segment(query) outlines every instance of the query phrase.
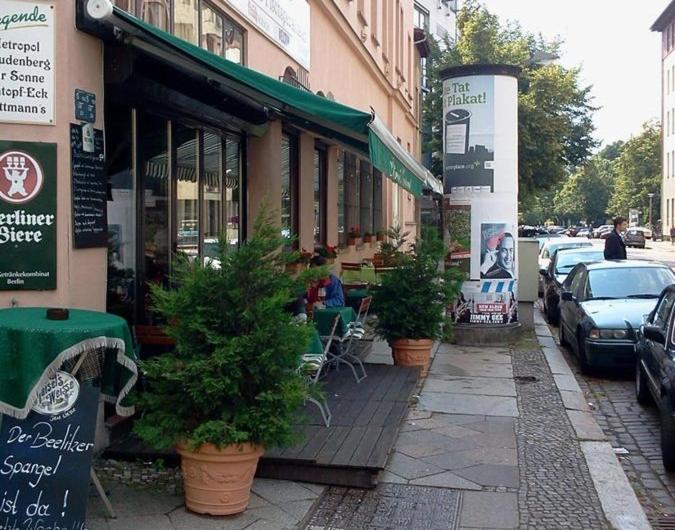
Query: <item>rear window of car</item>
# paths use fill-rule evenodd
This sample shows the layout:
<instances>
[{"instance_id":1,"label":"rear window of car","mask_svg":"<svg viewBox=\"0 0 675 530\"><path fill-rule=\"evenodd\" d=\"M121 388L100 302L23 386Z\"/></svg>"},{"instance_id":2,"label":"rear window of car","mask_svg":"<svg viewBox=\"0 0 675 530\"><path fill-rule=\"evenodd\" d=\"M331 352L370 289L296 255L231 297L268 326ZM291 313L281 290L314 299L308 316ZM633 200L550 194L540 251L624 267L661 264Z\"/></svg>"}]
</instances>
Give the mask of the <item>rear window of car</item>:
<instances>
[{"instance_id":1,"label":"rear window of car","mask_svg":"<svg viewBox=\"0 0 675 530\"><path fill-rule=\"evenodd\" d=\"M590 298L605 298L654 297L658 298L665 287L672 284L675 278L672 272L667 267L639 267L627 268L616 268L591 270L588 277L589 287L588 292Z\"/></svg>"},{"instance_id":2,"label":"rear window of car","mask_svg":"<svg viewBox=\"0 0 675 530\"><path fill-rule=\"evenodd\" d=\"M551 254L559 250L567 248L571 248L588 247L593 245L590 241L570 241L568 242L563 242L551 244L548 246L548 250Z\"/></svg>"},{"instance_id":3,"label":"rear window of car","mask_svg":"<svg viewBox=\"0 0 675 530\"><path fill-rule=\"evenodd\" d=\"M597 261L602 261L604 258L603 251L599 249L597 252L588 252L580 253L566 252L557 256L556 269L556 273L561 274L569 273L571 269L579 263L587 263Z\"/></svg>"}]
</instances>

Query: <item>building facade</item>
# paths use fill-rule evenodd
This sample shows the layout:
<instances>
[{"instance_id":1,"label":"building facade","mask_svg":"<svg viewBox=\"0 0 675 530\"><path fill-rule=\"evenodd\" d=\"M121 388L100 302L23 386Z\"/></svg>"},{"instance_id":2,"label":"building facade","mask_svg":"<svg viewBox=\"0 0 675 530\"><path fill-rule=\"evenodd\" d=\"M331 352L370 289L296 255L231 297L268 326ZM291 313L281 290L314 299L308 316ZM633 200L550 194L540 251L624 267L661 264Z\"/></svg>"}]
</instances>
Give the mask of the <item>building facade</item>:
<instances>
[{"instance_id":1,"label":"building facade","mask_svg":"<svg viewBox=\"0 0 675 530\"><path fill-rule=\"evenodd\" d=\"M657 31L661 33L662 40L661 53L662 60L661 77L661 90L662 158L661 210L662 230L664 236L669 237L670 231L675 225L675 52L675 2L671 2L651 27L652 31Z\"/></svg>"},{"instance_id":2,"label":"building facade","mask_svg":"<svg viewBox=\"0 0 675 530\"><path fill-rule=\"evenodd\" d=\"M423 188L438 188L417 162L420 157L420 56L414 36L413 0L116 0L115 9L96 11L102 1L43 2L8 0L0 10L14 10L28 26L31 14L51 16L43 31L41 51L49 46L51 64L46 99L53 107L51 122L1 116L0 141L49 143L55 147L56 200L53 287L41 291L5 283L0 291L0 305L68 306L105 310L125 316L132 323L153 322L146 297L148 281L167 282L176 252L199 258L211 256L219 236L224 236L233 248L246 238L260 209L270 210L292 246L310 251L317 245L341 246L340 260L354 262L373 256L375 243L346 244L349 230L372 234L395 224L417 234L420 215L418 198ZM19 37L13 49L0 54L0 68L39 75ZM82 172L103 185L105 204L95 209L96 191L77 176ZM11 98L0 93L0 112Z\"/></svg>"}]
</instances>

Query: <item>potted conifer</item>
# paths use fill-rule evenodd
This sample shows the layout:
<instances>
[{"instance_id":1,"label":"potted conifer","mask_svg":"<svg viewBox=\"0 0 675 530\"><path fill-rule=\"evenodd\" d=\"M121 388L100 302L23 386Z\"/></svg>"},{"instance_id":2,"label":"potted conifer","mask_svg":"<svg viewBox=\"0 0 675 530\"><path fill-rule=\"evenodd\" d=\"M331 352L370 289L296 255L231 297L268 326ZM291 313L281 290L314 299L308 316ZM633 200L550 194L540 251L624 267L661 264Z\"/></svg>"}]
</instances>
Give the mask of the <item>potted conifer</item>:
<instances>
[{"instance_id":1,"label":"potted conifer","mask_svg":"<svg viewBox=\"0 0 675 530\"><path fill-rule=\"evenodd\" d=\"M307 326L294 324L286 307L307 280L326 272L306 271L295 277L285 272L285 264L297 260L297 254L279 252L285 241L269 218L261 217L255 223L255 233L236 250L227 250L227 239L222 237L218 256L206 262L178 258L171 289L152 286L154 309L169 322L165 332L176 341L175 351L144 362L142 366L148 386L138 399L142 415L134 427L140 436L157 448L176 447L180 454L187 508L198 513L225 515L243 511L247 506L257 462L266 447L287 445L296 441L292 425L294 413L303 404L308 392L306 382L297 369L304 344L308 343L311 331Z\"/></svg>"},{"instance_id":2,"label":"potted conifer","mask_svg":"<svg viewBox=\"0 0 675 530\"><path fill-rule=\"evenodd\" d=\"M418 366L422 367L421 376L427 376L430 361L430 354L434 339L448 337L451 331L451 322L445 311L448 304L458 296L463 278L457 270L451 269L443 271L438 268L445 252L443 244L434 230L425 228L422 238L417 239L410 253L398 253L395 268L383 276L380 287L374 292L374 305L377 309L376 332L390 343L395 364Z\"/></svg>"}]
</instances>

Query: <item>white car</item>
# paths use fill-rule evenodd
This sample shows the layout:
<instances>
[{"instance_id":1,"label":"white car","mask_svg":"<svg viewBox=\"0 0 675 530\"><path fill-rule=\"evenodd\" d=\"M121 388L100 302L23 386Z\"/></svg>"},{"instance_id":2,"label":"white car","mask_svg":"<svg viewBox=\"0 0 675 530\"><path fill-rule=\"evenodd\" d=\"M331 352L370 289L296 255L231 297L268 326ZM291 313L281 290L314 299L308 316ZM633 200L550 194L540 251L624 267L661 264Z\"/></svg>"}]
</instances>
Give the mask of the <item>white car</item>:
<instances>
[{"instance_id":1,"label":"white car","mask_svg":"<svg viewBox=\"0 0 675 530\"><path fill-rule=\"evenodd\" d=\"M600 226L594 229L593 229L592 233L594 238L599 238L602 232L609 231L613 230L613 225L600 225Z\"/></svg>"},{"instance_id":2,"label":"white car","mask_svg":"<svg viewBox=\"0 0 675 530\"><path fill-rule=\"evenodd\" d=\"M551 258L555 253L556 251L565 248L569 248L588 247L592 246L591 241L580 239L564 237L566 238L563 238L547 240L544 244L540 251L538 259L539 271L547 271ZM539 295L543 295L543 277L540 273L539 280Z\"/></svg>"},{"instance_id":3,"label":"white car","mask_svg":"<svg viewBox=\"0 0 675 530\"><path fill-rule=\"evenodd\" d=\"M634 226L636 227L630 227L631 230L637 230L642 232L646 240L647 239L651 239L652 237L652 230L648 228L644 227Z\"/></svg>"},{"instance_id":4,"label":"white car","mask_svg":"<svg viewBox=\"0 0 675 530\"><path fill-rule=\"evenodd\" d=\"M591 233L590 229L586 228L582 228L576 233L575 237L579 238L580 237L590 238L591 237Z\"/></svg>"}]
</instances>

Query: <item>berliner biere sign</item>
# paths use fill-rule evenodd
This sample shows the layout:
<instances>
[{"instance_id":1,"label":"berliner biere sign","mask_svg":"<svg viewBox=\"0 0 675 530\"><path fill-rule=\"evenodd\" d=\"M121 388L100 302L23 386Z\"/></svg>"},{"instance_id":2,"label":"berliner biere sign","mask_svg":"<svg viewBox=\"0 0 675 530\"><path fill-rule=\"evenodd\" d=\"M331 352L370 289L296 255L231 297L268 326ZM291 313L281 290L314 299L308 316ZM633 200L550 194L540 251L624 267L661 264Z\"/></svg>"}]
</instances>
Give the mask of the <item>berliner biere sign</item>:
<instances>
[{"instance_id":1,"label":"berliner biere sign","mask_svg":"<svg viewBox=\"0 0 675 530\"><path fill-rule=\"evenodd\" d=\"M0 141L0 257L0 290L39 290L56 289L56 144Z\"/></svg>"}]
</instances>

